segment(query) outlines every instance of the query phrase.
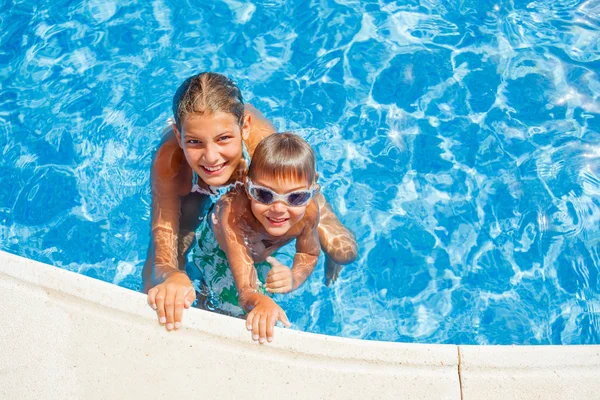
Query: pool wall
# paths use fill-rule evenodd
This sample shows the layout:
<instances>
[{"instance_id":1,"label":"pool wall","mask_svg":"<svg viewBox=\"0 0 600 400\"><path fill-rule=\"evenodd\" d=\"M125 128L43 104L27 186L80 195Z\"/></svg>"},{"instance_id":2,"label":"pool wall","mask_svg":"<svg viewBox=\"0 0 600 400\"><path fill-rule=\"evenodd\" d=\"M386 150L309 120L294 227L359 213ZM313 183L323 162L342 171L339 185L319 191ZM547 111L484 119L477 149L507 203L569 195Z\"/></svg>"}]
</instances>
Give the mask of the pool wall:
<instances>
[{"instance_id":1,"label":"pool wall","mask_svg":"<svg viewBox=\"0 0 600 400\"><path fill-rule=\"evenodd\" d=\"M183 329L170 333L156 323L155 313L147 306L145 295L97 280L0 251L0 317L4 326L0 330L0 398L38 399L65 398L153 398L191 395L195 398L235 398L380 399L597 399L600 389L600 346L467 346L408 344L357 340L313 334L277 328L275 342L261 346L251 340L243 321L195 309L186 311Z\"/></svg>"}]
</instances>

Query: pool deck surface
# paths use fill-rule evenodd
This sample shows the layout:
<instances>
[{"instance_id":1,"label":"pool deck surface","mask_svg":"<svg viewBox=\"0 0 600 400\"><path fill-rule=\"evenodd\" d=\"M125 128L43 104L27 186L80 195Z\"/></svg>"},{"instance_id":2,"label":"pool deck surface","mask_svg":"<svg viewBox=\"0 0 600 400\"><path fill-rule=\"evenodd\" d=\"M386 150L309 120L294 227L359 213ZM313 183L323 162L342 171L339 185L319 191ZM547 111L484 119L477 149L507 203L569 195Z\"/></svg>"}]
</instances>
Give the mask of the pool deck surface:
<instances>
[{"instance_id":1,"label":"pool deck surface","mask_svg":"<svg viewBox=\"0 0 600 400\"><path fill-rule=\"evenodd\" d=\"M263 346L252 341L243 321L196 309L185 311L183 329L170 332L156 322L156 315L146 303L146 296L117 286L0 251L0 317L4 325L0 333L0 399L133 399L178 398L233 399L246 398L279 399L517 399L600 399L600 346L469 346L412 344L365 341L313 334L277 328L274 342Z\"/></svg>"}]
</instances>

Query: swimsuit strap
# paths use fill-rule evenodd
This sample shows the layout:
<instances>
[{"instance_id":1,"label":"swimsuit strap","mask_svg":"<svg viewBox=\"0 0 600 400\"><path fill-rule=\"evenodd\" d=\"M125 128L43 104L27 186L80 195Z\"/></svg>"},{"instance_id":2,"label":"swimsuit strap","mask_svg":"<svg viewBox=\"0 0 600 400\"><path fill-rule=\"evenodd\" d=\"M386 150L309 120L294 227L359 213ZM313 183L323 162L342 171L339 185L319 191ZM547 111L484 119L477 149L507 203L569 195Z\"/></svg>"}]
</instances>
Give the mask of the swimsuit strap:
<instances>
[{"instance_id":1,"label":"swimsuit strap","mask_svg":"<svg viewBox=\"0 0 600 400\"><path fill-rule=\"evenodd\" d=\"M199 177L196 172L192 170L192 185L191 192L195 192L209 196L215 196L217 193L211 185L208 190L201 188L198 183L199 179Z\"/></svg>"},{"instance_id":2,"label":"swimsuit strap","mask_svg":"<svg viewBox=\"0 0 600 400\"><path fill-rule=\"evenodd\" d=\"M246 163L246 166L249 167L251 162L251 158L246 145L245 142L242 141L242 156Z\"/></svg>"},{"instance_id":3,"label":"swimsuit strap","mask_svg":"<svg viewBox=\"0 0 600 400\"><path fill-rule=\"evenodd\" d=\"M199 178L196 172L192 170L193 175L192 178L192 187L193 187L192 191L194 191L194 188L198 187L198 180Z\"/></svg>"}]
</instances>

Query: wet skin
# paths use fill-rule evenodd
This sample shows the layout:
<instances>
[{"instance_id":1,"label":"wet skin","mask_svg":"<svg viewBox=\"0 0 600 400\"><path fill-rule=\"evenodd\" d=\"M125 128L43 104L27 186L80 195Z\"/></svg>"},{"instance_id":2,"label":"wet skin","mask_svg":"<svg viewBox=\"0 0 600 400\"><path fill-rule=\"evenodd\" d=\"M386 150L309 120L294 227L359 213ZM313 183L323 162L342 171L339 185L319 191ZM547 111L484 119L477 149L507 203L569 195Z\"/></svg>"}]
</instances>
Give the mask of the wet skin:
<instances>
[{"instance_id":1,"label":"wet skin","mask_svg":"<svg viewBox=\"0 0 600 400\"><path fill-rule=\"evenodd\" d=\"M261 139L275 132L274 128L254 107L248 106L241 127L233 115L224 113L188 117L183 123L181 133L174 125L165 130L164 139L154 157L152 169L152 237L143 271L144 291L148 293L149 304L157 311L159 322L169 330L180 327L184 308L190 307L196 297L191 281L184 271L186 256L194 241L194 233L209 201L206 195L191 192L192 170L199 175L199 184L204 189L209 189L209 185L220 186L240 181L246 168L242 155L242 139L251 155ZM322 195L318 192L314 199L319 207L320 217L318 232L320 245L326 256L327 277L335 278L340 264L348 264L357 258L357 245L352 233L341 224Z\"/></svg>"},{"instance_id":2,"label":"wet skin","mask_svg":"<svg viewBox=\"0 0 600 400\"><path fill-rule=\"evenodd\" d=\"M305 206L292 207L280 201L267 205L261 204L248 196L243 188L237 188L218 200L210 219L213 231L221 248L225 251L238 292L240 305L248 314L246 320L247 329L252 332L253 339L263 343L272 341L275 323L279 320L286 326L290 326L286 314L270 297L259 293L256 286L256 271L254 264L267 260L272 266L266 280L266 290L273 293L289 293L303 284L313 271L316 265L320 251L317 225L319 220L318 204L313 199ZM310 184L306 182L280 181L260 177L255 182L280 194L309 189ZM296 238L296 252L291 269L278 261L270 254Z\"/></svg>"}]
</instances>

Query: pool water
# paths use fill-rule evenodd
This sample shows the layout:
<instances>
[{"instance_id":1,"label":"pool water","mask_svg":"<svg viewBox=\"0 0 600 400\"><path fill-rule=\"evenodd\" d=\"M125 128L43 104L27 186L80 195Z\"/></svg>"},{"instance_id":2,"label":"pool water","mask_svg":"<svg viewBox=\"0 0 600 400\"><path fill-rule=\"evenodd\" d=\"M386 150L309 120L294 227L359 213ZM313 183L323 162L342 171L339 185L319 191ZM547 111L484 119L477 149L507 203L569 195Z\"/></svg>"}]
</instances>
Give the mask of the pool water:
<instances>
[{"instance_id":1,"label":"pool water","mask_svg":"<svg viewBox=\"0 0 600 400\"><path fill-rule=\"evenodd\" d=\"M279 129L299 132L316 148L322 189L343 222L355 232L360 245L360 260L346 267L334 287L325 288L322 263L301 290L278 299L297 329L355 338L428 343L492 344L600 344L600 1L534 1L294 1L290 0L183 2L173 0L137 1L4 0L0 6L0 249L137 290L149 240L150 210L149 170L152 156L170 112L172 95L183 79L204 69L224 73L238 82L247 100L263 112Z\"/></svg>"}]
</instances>

